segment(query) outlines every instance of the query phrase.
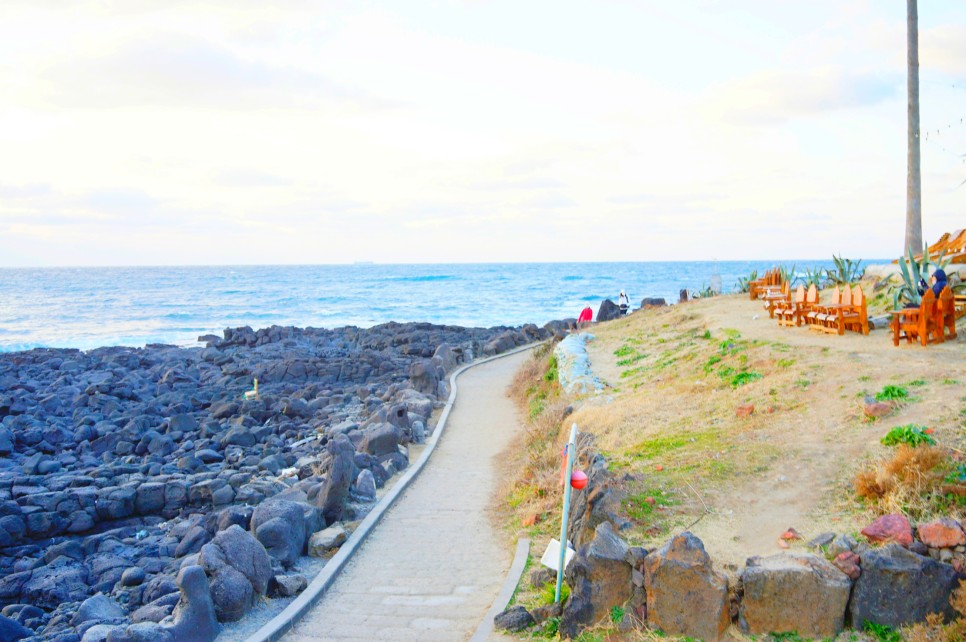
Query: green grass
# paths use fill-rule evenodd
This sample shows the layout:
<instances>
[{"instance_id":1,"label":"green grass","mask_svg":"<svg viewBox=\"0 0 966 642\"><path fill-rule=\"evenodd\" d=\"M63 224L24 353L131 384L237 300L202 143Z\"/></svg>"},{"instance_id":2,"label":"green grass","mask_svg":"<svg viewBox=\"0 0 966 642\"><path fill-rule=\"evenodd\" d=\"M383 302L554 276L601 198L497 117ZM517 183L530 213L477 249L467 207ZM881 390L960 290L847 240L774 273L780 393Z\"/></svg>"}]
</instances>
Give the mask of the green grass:
<instances>
[{"instance_id":1,"label":"green grass","mask_svg":"<svg viewBox=\"0 0 966 642\"><path fill-rule=\"evenodd\" d=\"M924 426L911 424L893 427L881 440L882 445L893 446L901 444L905 444L914 447L922 445L934 445L936 442L934 438L926 432L927 428Z\"/></svg>"},{"instance_id":2,"label":"green grass","mask_svg":"<svg viewBox=\"0 0 966 642\"><path fill-rule=\"evenodd\" d=\"M788 368L795 364L795 359L786 359L782 358L784 359L779 359L777 363L778 367L783 368Z\"/></svg>"},{"instance_id":3,"label":"green grass","mask_svg":"<svg viewBox=\"0 0 966 642\"><path fill-rule=\"evenodd\" d=\"M877 624L870 621L866 621L864 627L864 631L872 636L878 642L902 642L902 637L900 632L886 625Z\"/></svg>"},{"instance_id":4,"label":"green grass","mask_svg":"<svg viewBox=\"0 0 966 642\"><path fill-rule=\"evenodd\" d=\"M631 355L636 353L636 350L630 346L626 344L615 350L613 354L618 357L622 357Z\"/></svg>"},{"instance_id":5,"label":"green grass","mask_svg":"<svg viewBox=\"0 0 966 642\"><path fill-rule=\"evenodd\" d=\"M956 385L960 384L960 381L956 379L946 378L947 379L943 379L941 383L944 385Z\"/></svg>"},{"instance_id":6,"label":"green grass","mask_svg":"<svg viewBox=\"0 0 966 642\"><path fill-rule=\"evenodd\" d=\"M617 366L627 366L632 365L643 359L647 358L648 354L634 354L625 359L621 359L617 361Z\"/></svg>"},{"instance_id":7,"label":"green grass","mask_svg":"<svg viewBox=\"0 0 966 642\"><path fill-rule=\"evenodd\" d=\"M764 377L760 373L754 372L740 372L731 377L730 384L732 388L736 388L758 380Z\"/></svg>"},{"instance_id":8,"label":"green grass","mask_svg":"<svg viewBox=\"0 0 966 642\"><path fill-rule=\"evenodd\" d=\"M673 505L677 502L664 491L660 489L647 490L625 497L622 501L622 507L629 518L639 522L647 521L647 517L653 513L656 507L665 507ZM648 500L650 498L654 500L652 505Z\"/></svg>"},{"instance_id":9,"label":"green grass","mask_svg":"<svg viewBox=\"0 0 966 642\"><path fill-rule=\"evenodd\" d=\"M811 383L813 382L807 379L799 379L794 382L796 386L798 386L804 389L806 389L809 385L813 384Z\"/></svg>"},{"instance_id":10,"label":"green grass","mask_svg":"<svg viewBox=\"0 0 966 642\"><path fill-rule=\"evenodd\" d=\"M548 366L543 378L547 382L556 382L558 379L558 364L555 356L551 355L548 361Z\"/></svg>"},{"instance_id":11,"label":"green grass","mask_svg":"<svg viewBox=\"0 0 966 642\"><path fill-rule=\"evenodd\" d=\"M910 397L908 389L902 386L892 385L885 385L882 391L875 394L875 399L880 402L885 401L902 402L906 401Z\"/></svg>"}]
</instances>

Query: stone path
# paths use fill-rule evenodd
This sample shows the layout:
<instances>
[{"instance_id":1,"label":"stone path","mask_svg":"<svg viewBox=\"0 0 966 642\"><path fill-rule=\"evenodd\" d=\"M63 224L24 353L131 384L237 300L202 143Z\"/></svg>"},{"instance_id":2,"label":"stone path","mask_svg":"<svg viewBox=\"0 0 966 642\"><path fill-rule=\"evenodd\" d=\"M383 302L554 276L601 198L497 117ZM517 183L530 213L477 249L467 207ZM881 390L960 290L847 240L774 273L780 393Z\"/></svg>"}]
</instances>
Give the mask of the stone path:
<instances>
[{"instance_id":1,"label":"stone path","mask_svg":"<svg viewBox=\"0 0 966 642\"><path fill-rule=\"evenodd\" d=\"M491 527L485 510L499 484L495 458L522 425L506 389L518 367L530 356L527 351L471 368L458 377L458 395L441 440L426 467L392 507L319 602L282 640L288 642L371 640L455 641L469 639L493 602L509 569L513 552Z\"/></svg>"}]
</instances>

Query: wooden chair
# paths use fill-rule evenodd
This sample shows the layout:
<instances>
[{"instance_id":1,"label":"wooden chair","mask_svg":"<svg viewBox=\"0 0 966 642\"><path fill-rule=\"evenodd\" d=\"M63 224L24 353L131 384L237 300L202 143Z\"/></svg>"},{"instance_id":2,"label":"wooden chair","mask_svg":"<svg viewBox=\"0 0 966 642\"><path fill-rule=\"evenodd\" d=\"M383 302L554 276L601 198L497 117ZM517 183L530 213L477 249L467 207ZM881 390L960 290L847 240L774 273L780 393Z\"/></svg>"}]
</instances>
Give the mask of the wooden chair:
<instances>
[{"instance_id":1,"label":"wooden chair","mask_svg":"<svg viewBox=\"0 0 966 642\"><path fill-rule=\"evenodd\" d=\"M938 325L936 309L936 298L930 288L923 296L919 308L909 308L893 312L893 342L895 346L899 345L900 338L905 337L909 344L916 338L924 347L930 343L940 343L944 341L942 328Z\"/></svg>"},{"instance_id":2,"label":"wooden chair","mask_svg":"<svg viewBox=\"0 0 966 642\"><path fill-rule=\"evenodd\" d=\"M867 301L861 286L857 284L852 291L851 302L851 307L843 311L841 319L844 329L854 330L860 332L864 335L868 335L869 331L867 307Z\"/></svg>"},{"instance_id":3,"label":"wooden chair","mask_svg":"<svg viewBox=\"0 0 966 642\"><path fill-rule=\"evenodd\" d=\"M937 309L939 332L943 334L944 338L949 340L957 338L956 325L956 314L957 314L955 298L950 287L946 285L941 292L937 302Z\"/></svg>"},{"instance_id":4,"label":"wooden chair","mask_svg":"<svg viewBox=\"0 0 966 642\"><path fill-rule=\"evenodd\" d=\"M783 305L788 305L791 299L790 290L790 284L786 281L776 290L769 287L763 296L764 303L764 307L769 313L769 318L774 318L777 307Z\"/></svg>"},{"instance_id":5,"label":"wooden chair","mask_svg":"<svg viewBox=\"0 0 966 642\"><path fill-rule=\"evenodd\" d=\"M816 285L812 283L807 290L805 301L796 311L796 326L800 326L803 322L807 325L809 322L808 316L816 305L820 305L820 295Z\"/></svg>"},{"instance_id":6,"label":"wooden chair","mask_svg":"<svg viewBox=\"0 0 966 642\"><path fill-rule=\"evenodd\" d=\"M806 298L806 292L803 285L799 285L795 292L794 296L786 302L776 306L775 313L779 325L788 327L798 324L798 310L804 305Z\"/></svg>"},{"instance_id":7,"label":"wooden chair","mask_svg":"<svg viewBox=\"0 0 966 642\"><path fill-rule=\"evenodd\" d=\"M843 294L838 285L836 285L832 292L831 299L825 304L818 303L813 306L807 317L807 322L810 329L821 331L827 331L827 327L830 317L836 317L837 311L828 309L828 305L838 305L842 303Z\"/></svg>"}]
</instances>

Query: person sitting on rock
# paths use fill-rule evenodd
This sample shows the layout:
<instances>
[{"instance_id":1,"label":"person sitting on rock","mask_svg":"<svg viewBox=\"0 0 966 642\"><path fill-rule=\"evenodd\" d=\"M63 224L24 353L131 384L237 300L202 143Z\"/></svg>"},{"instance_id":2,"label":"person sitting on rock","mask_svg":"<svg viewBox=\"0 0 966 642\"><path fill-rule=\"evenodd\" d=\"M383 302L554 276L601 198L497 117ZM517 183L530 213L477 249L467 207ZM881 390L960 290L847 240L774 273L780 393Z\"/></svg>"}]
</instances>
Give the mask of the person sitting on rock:
<instances>
[{"instance_id":1,"label":"person sitting on rock","mask_svg":"<svg viewBox=\"0 0 966 642\"><path fill-rule=\"evenodd\" d=\"M619 296L618 303L620 310L621 316L626 315L629 309L629 300L627 295L624 290L621 290Z\"/></svg>"}]
</instances>

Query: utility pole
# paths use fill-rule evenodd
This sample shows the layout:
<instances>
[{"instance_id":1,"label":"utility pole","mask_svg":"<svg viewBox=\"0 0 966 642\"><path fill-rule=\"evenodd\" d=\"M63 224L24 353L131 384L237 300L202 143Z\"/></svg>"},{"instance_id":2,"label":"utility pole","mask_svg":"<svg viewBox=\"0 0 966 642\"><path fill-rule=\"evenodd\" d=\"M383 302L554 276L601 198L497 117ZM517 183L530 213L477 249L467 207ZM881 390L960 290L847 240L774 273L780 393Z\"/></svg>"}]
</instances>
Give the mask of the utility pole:
<instances>
[{"instance_id":1,"label":"utility pole","mask_svg":"<svg viewBox=\"0 0 966 642\"><path fill-rule=\"evenodd\" d=\"M919 103L918 21L917 0L907 0L907 82L908 104L907 139L907 194L905 239L904 254L911 250L915 256L923 251L921 212L920 112Z\"/></svg>"}]
</instances>

